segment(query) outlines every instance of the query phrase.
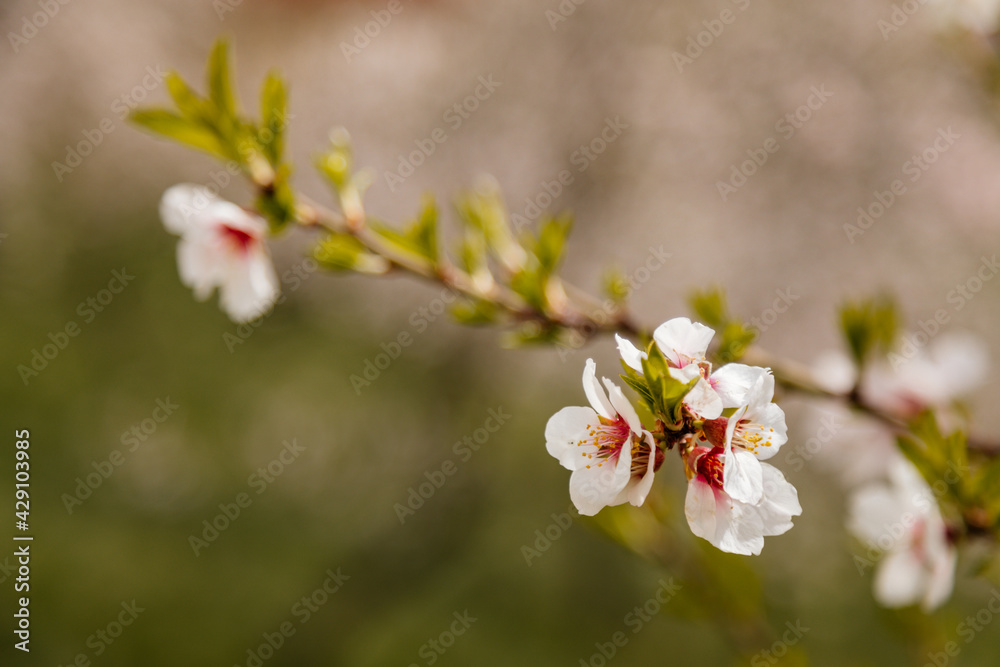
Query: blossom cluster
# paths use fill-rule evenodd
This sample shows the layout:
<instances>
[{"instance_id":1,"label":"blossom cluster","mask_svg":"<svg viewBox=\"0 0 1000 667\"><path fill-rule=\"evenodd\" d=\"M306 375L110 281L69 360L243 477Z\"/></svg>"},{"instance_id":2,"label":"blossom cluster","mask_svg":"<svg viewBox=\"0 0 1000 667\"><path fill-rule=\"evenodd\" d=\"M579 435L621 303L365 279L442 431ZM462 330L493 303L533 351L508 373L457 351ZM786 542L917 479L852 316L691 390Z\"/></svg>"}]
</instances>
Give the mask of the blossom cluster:
<instances>
[{"instance_id":1,"label":"blossom cluster","mask_svg":"<svg viewBox=\"0 0 1000 667\"><path fill-rule=\"evenodd\" d=\"M818 450L820 464L833 472L849 493L847 526L866 548L866 557L855 561L866 566L872 558L879 558L873 584L875 598L881 605L894 608L918 604L927 612L945 603L953 588L958 555L953 535L943 517L939 501L942 494L925 481L915 466L898 450L894 435L882 422L832 406L834 421L840 424L825 447ZM933 411L939 422L951 427L961 422L953 404L984 381L989 358L982 341L967 334L949 333L925 347L915 347L904 335L897 354L869 362L861 372L847 356L832 352L824 353L815 365L816 382L837 394L856 388L863 401L899 419L908 421L927 411ZM951 470L956 480L963 470Z\"/></svg>"},{"instance_id":2,"label":"blossom cluster","mask_svg":"<svg viewBox=\"0 0 1000 667\"><path fill-rule=\"evenodd\" d=\"M631 371L632 385L642 392L657 424L646 427L620 387L606 377L598 382L594 360L587 359L583 375L584 390L591 407L565 407L550 418L545 431L547 451L571 472L570 497L581 515L594 515L605 507L629 503L638 507L645 502L667 450L676 448L682 460L688 483L684 514L693 533L726 552L756 556L763 548L764 537L783 534L792 527L792 517L802 514L796 491L777 468L763 461L772 458L788 438L783 410L773 402L775 382L769 369L731 362L715 370L705 356L715 330L681 316L659 325L645 351L618 335L618 347L627 373ZM667 371L663 383L649 376L656 372L650 358L662 360ZM658 409L665 403L657 393L677 396L676 407L669 414Z\"/></svg>"}]
</instances>

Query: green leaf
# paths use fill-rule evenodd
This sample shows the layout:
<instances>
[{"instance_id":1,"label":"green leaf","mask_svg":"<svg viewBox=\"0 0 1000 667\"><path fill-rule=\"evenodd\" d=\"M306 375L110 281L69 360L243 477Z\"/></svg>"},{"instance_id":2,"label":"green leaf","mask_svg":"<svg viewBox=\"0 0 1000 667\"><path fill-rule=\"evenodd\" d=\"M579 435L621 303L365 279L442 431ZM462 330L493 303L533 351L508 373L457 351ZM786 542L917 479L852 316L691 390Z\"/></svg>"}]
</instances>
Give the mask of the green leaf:
<instances>
[{"instance_id":1,"label":"green leaf","mask_svg":"<svg viewBox=\"0 0 1000 667\"><path fill-rule=\"evenodd\" d=\"M652 395L650 406L651 411L669 425L675 425L680 423L682 416L683 399L700 378L695 378L690 382L685 384L674 378L670 373L670 367L656 344L650 344L647 349L647 356L642 360L643 376Z\"/></svg>"},{"instance_id":2,"label":"green leaf","mask_svg":"<svg viewBox=\"0 0 1000 667\"><path fill-rule=\"evenodd\" d=\"M723 327L718 353L721 360L725 363L736 361L742 358L749 346L753 343L757 336L755 331L746 327L741 322L731 321Z\"/></svg>"},{"instance_id":3,"label":"green leaf","mask_svg":"<svg viewBox=\"0 0 1000 667\"><path fill-rule=\"evenodd\" d=\"M932 485L937 481L938 475L937 467L934 462L928 454L927 449L914 439L907 436L901 436L897 438L897 445L902 452L918 470L927 482Z\"/></svg>"},{"instance_id":4,"label":"green leaf","mask_svg":"<svg viewBox=\"0 0 1000 667\"><path fill-rule=\"evenodd\" d=\"M418 262L426 262L431 261L424 244L425 240L421 235L418 222L403 232L396 230L384 223L369 219L368 226L374 231L397 252L408 255Z\"/></svg>"},{"instance_id":5,"label":"green leaf","mask_svg":"<svg viewBox=\"0 0 1000 667\"><path fill-rule=\"evenodd\" d=\"M531 344L550 344L559 341L559 331L556 327L547 326L535 321L520 324L514 331L508 332L504 339L504 345L508 347L518 347Z\"/></svg>"},{"instance_id":6,"label":"green leaf","mask_svg":"<svg viewBox=\"0 0 1000 667\"><path fill-rule=\"evenodd\" d=\"M888 351L895 342L897 337L898 319L897 309L894 301L886 295L876 297L857 302L849 302L842 306L840 312L840 322L842 331L856 364L863 366L872 351L877 348Z\"/></svg>"},{"instance_id":7,"label":"green leaf","mask_svg":"<svg viewBox=\"0 0 1000 667\"><path fill-rule=\"evenodd\" d=\"M496 258L509 272L513 273L524 268L526 258L524 248L516 241L512 232L507 212L494 182L489 181L482 184L474 190L460 194L455 201L455 207L461 221L470 229L480 231L484 236L488 247Z\"/></svg>"},{"instance_id":8,"label":"green leaf","mask_svg":"<svg viewBox=\"0 0 1000 667\"><path fill-rule=\"evenodd\" d=\"M342 127L332 131L330 136L331 144L330 148L317 159L316 166L338 192L351 182L353 170L353 158L349 134Z\"/></svg>"},{"instance_id":9,"label":"green leaf","mask_svg":"<svg viewBox=\"0 0 1000 667\"><path fill-rule=\"evenodd\" d=\"M270 72L266 78L261 90L261 124L258 130L258 139L264 150L265 155L272 165L276 165L281 162L284 148L284 134L287 110L287 96L286 87L281 77L275 72Z\"/></svg>"},{"instance_id":10,"label":"green leaf","mask_svg":"<svg viewBox=\"0 0 1000 667\"><path fill-rule=\"evenodd\" d=\"M470 299L455 304L451 309L452 316L460 323L472 326L490 324L496 321L498 314L497 308L494 303L478 299Z\"/></svg>"},{"instance_id":11,"label":"green leaf","mask_svg":"<svg viewBox=\"0 0 1000 667\"><path fill-rule=\"evenodd\" d=\"M510 287L533 308L539 311L543 311L547 308L546 289L547 277L541 272L537 270L525 269L513 275L510 280Z\"/></svg>"},{"instance_id":12,"label":"green leaf","mask_svg":"<svg viewBox=\"0 0 1000 667\"><path fill-rule=\"evenodd\" d=\"M556 217L545 217L540 224L535 250L535 254L543 272L547 275L553 274L562 257L565 245L573 223L572 217L566 213Z\"/></svg>"},{"instance_id":13,"label":"green leaf","mask_svg":"<svg viewBox=\"0 0 1000 667\"><path fill-rule=\"evenodd\" d=\"M989 501L996 501L1000 500L1000 457L996 457L985 464L978 470L973 487L976 495L981 495Z\"/></svg>"},{"instance_id":14,"label":"green leaf","mask_svg":"<svg viewBox=\"0 0 1000 667\"><path fill-rule=\"evenodd\" d=\"M436 264L438 260L438 249L437 232L438 210L433 196L425 195L420 213L410 232L414 240L420 248L423 255Z\"/></svg>"},{"instance_id":15,"label":"green leaf","mask_svg":"<svg viewBox=\"0 0 1000 667\"><path fill-rule=\"evenodd\" d=\"M235 119L237 112L237 107L232 87L229 55L228 40L224 38L218 38L214 44L208 60L207 73L207 79L209 98L225 119Z\"/></svg>"},{"instance_id":16,"label":"green leaf","mask_svg":"<svg viewBox=\"0 0 1000 667\"><path fill-rule=\"evenodd\" d=\"M189 119L202 122L207 118L206 109L206 101L194 92L178 73L172 71L167 74L165 79L169 93L174 101L180 114Z\"/></svg>"},{"instance_id":17,"label":"green leaf","mask_svg":"<svg viewBox=\"0 0 1000 667\"><path fill-rule=\"evenodd\" d=\"M625 274L619 269L614 267L607 268L602 276L602 292L615 304L623 304L626 300L629 294L630 288Z\"/></svg>"},{"instance_id":18,"label":"green leaf","mask_svg":"<svg viewBox=\"0 0 1000 667\"><path fill-rule=\"evenodd\" d=\"M202 150L222 159L230 158L226 148L220 141L217 135L209 129L183 117L172 111L160 109L150 109L148 110L138 110L132 113L130 117L131 122L163 136L197 149Z\"/></svg>"},{"instance_id":19,"label":"green leaf","mask_svg":"<svg viewBox=\"0 0 1000 667\"><path fill-rule=\"evenodd\" d=\"M620 374L620 378L631 388L636 392L651 412L655 414L654 406L655 400L651 391L645 379L634 370L626 365L622 362L626 372L624 374Z\"/></svg>"},{"instance_id":20,"label":"green leaf","mask_svg":"<svg viewBox=\"0 0 1000 667\"><path fill-rule=\"evenodd\" d=\"M967 437L963 432L958 431L948 436L945 440L945 450L949 464L948 468L959 475L960 481L967 482L961 474L968 469L968 456Z\"/></svg>"},{"instance_id":21,"label":"green leaf","mask_svg":"<svg viewBox=\"0 0 1000 667\"><path fill-rule=\"evenodd\" d=\"M716 329L722 329L730 320L724 292L721 288L715 287L692 293L689 298L689 304L699 320L707 325Z\"/></svg>"},{"instance_id":22,"label":"green leaf","mask_svg":"<svg viewBox=\"0 0 1000 667\"><path fill-rule=\"evenodd\" d=\"M362 273L377 274L385 273L390 267L389 263L383 258L368 252L364 245L353 236L346 234L333 234L322 241L314 248L313 257L325 267L336 270L354 270Z\"/></svg>"},{"instance_id":23,"label":"green leaf","mask_svg":"<svg viewBox=\"0 0 1000 667\"><path fill-rule=\"evenodd\" d=\"M720 335L717 353L721 362L726 363L739 360L757 336L757 332L748 327L741 321L731 316L729 312L725 293L719 286L692 293L689 298L689 304L699 320L715 329Z\"/></svg>"}]
</instances>

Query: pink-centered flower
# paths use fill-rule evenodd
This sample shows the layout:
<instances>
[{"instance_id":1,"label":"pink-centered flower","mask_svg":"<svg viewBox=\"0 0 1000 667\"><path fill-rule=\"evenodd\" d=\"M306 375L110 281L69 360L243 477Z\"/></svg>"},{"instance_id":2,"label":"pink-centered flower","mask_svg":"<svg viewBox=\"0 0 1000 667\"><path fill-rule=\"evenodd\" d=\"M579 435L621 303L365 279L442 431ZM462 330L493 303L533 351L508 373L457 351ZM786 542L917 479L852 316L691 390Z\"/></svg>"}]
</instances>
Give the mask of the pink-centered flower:
<instances>
[{"instance_id":1,"label":"pink-centered flower","mask_svg":"<svg viewBox=\"0 0 1000 667\"><path fill-rule=\"evenodd\" d=\"M703 427L704 438L724 452L727 461L724 477L724 490L732 497L743 502L757 503L763 495L764 476L761 462L774 456L787 440L787 430L784 413L778 405L772 402L774 391L774 378L768 369L744 366L739 372L741 381L752 377L752 385L745 391L733 391L731 397L744 404L730 416L704 422ZM719 370L721 374L728 366Z\"/></svg>"},{"instance_id":2,"label":"pink-centered flower","mask_svg":"<svg viewBox=\"0 0 1000 667\"><path fill-rule=\"evenodd\" d=\"M604 378L604 388L597 380L595 363L588 358L583 375L584 390L592 407L565 407L549 419L545 433L547 451L572 473L570 480L570 498L582 515L593 515L605 507L628 502L636 506L642 505L652 485L654 473L662 461L662 452L656 447L652 435L644 429L635 410L617 385Z\"/></svg>"},{"instance_id":3,"label":"pink-centered flower","mask_svg":"<svg viewBox=\"0 0 1000 667\"><path fill-rule=\"evenodd\" d=\"M215 288L219 287L221 307L234 322L246 322L264 314L272 307L279 295L279 285L265 240L268 226L264 220L232 203L218 198L204 187L186 184L170 187L161 198L160 215L166 229L181 237L177 247L178 266L182 283L193 289L196 299L203 301L210 297Z\"/></svg>"},{"instance_id":4,"label":"pink-centered flower","mask_svg":"<svg viewBox=\"0 0 1000 667\"><path fill-rule=\"evenodd\" d=\"M758 555L763 548L764 537L780 535L792 528L792 517L800 515L801 511L796 489L788 482L777 468L765 463L758 463L762 480L760 498L755 502L748 502L732 497L725 489L726 467L732 463L731 454L719 447L695 447L688 453L685 462L689 482L685 504L685 513L689 526L694 534L708 541L722 551L745 555Z\"/></svg>"},{"instance_id":5,"label":"pink-centered flower","mask_svg":"<svg viewBox=\"0 0 1000 667\"><path fill-rule=\"evenodd\" d=\"M657 346L669 363L671 376L686 384L697 378L700 379L684 399L684 403L692 413L703 419L712 420L721 416L723 409L745 406L747 395L764 369L737 363L726 364L713 372L712 365L706 358L706 351L715 333L713 329L684 317L678 317L663 323L654 332L654 340ZM626 365L642 373L642 360L647 357L646 352L638 349L628 340L616 335L619 351Z\"/></svg>"},{"instance_id":6,"label":"pink-centered flower","mask_svg":"<svg viewBox=\"0 0 1000 667\"><path fill-rule=\"evenodd\" d=\"M691 412L706 419L713 419L721 415L723 407L721 398L708 382L711 366L704 356L715 332L711 328L684 317L678 317L663 323L654 332L654 341L670 365L669 372L674 379L686 384L698 378L697 382L684 398L684 403ZM646 352L639 350L629 341L616 335L620 354L627 365L642 373L642 359L647 357Z\"/></svg>"},{"instance_id":7,"label":"pink-centered flower","mask_svg":"<svg viewBox=\"0 0 1000 667\"><path fill-rule=\"evenodd\" d=\"M872 552L884 554L875 575L874 594L877 601L886 607L901 607L919 603L926 612L938 607L950 596L954 583L957 552L949 537L947 528L931 489L911 463L897 454L889 466L888 483L880 482L861 486L850 499L848 527Z\"/></svg>"}]
</instances>

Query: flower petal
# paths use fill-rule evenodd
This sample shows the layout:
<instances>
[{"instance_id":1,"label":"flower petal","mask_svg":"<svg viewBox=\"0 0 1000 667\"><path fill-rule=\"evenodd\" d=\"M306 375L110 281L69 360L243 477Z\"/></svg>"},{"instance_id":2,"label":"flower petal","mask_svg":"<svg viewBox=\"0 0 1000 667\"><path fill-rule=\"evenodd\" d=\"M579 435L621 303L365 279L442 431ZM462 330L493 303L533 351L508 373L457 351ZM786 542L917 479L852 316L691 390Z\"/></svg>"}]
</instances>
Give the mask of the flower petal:
<instances>
[{"instance_id":1,"label":"flower petal","mask_svg":"<svg viewBox=\"0 0 1000 667\"><path fill-rule=\"evenodd\" d=\"M903 549L888 554L880 564L875 575L874 594L879 603L890 608L907 606L916 603L922 598L926 584L926 574L921 563L910 549Z\"/></svg>"},{"instance_id":2,"label":"flower petal","mask_svg":"<svg viewBox=\"0 0 1000 667\"><path fill-rule=\"evenodd\" d=\"M759 555L764 545L764 535L762 519L756 507L727 498L724 493L717 493L716 501L718 509L717 514L720 518L719 524L717 528L716 546L725 552L745 555Z\"/></svg>"},{"instance_id":3,"label":"flower petal","mask_svg":"<svg viewBox=\"0 0 1000 667\"><path fill-rule=\"evenodd\" d=\"M689 482L685 500L685 515L689 526L693 534L714 543L717 521L717 508L714 489L699 475L692 478Z\"/></svg>"},{"instance_id":4,"label":"flower petal","mask_svg":"<svg viewBox=\"0 0 1000 667\"><path fill-rule=\"evenodd\" d=\"M769 369L761 368L762 373L759 374L756 380L749 390L746 397L746 402L752 409L761 407L770 404L773 400L775 384L774 378Z\"/></svg>"},{"instance_id":5,"label":"flower petal","mask_svg":"<svg viewBox=\"0 0 1000 667\"><path fill-rule=\"evenodd\" d=\"M591 359L587 359L583 375L583 385L585 393L589 401L598 414L607 419L614 420L617 415L596 377L596 363Z\"/></svg>"},{"instance_id":6,"label":"flower petal","mask_svg":"<svg viewBox=\"0 0 1000 667\"><path fill-rule=\"evenodd\" d=\"M637 413L632 405L624 395L621 389L607 378L602 379L608 391L608 396L614 411L626 420L633 433L642 433L643 427Z\"/></svg>"},{"instance_id":7,"label":"flower petal","mask_svg":"<svg viewBox=\"0 0 1000 667\"><path fill-rule=\"evenodd\" d=\"M892 548L903 536L901 517L905 510L901 507L900 500L893 490L882 484L869 484L859 489L849 497L848 522L848 529L870 548L885 550ZM891 530L896 525L901 527L895 531Z\"/></svg>"},{"instance_id":8,"label":"flower petal","mask_svg":"<svg viewBox=\"0 0 1000 667\"><path fill-rule=\"evenodd\" d=\"M826 350L820 354L812 365L812 376L817 384L828 391L838 394L847 394L856 384L858 377L858 372L854 363L848 355L838 350Z\"/></svg>"},{"instance_id":9,"label":"flower petal","mask_svg":"<svg viewBox=\"0 0 1000 667\"><path fill-rule=\"evenodd\" d=\"M593 446L582 446L578 443L587 440L592 425L598 422L598 415L594 410L588 407L569 406L560 410L549 419L545 429L546 449L548 453L558 460L562 466L570 470L575 470L583 459L583 450L590 454L597 448Z\"/></svg>"},{"instance_id":10,"label":"flower petal","mask_svg":"<svg viewBox=\"0 0 1000 667\"><path fill-rule=\"evenodd\" d=\"M657 327L654 333L654 339L666 358L678 366L683 366L686 362L681 357L689 359L698 359L703 358L715 331L701 323L693 322L687 317L679 317L667 321Z\"/></svg>"},{"instance_id":11,"label":"flower petal","mask_svg":"<svg viewBox=\"0 0 1000 667\"><path fill-rule=\"evenodd\" d=\"M761 438L760 445L754 453L761 460L766 460L774 456L787 441L787 427L783 410L776 403L768 403L765 407L756 409L753 415L748 411L745 417L749 422L744 422L743 427L745 432L755 431Z\"/></svg>"},{"instance_id":12,"label":"flower petal","mask_svg":"<svg viewBox=\"0 0 1000 667\"><path fill-rule=\"evenodd\" d=\"M723 405L720 397L705 379L701 378L684 398L684 404L693 412L701 418L709 420L718 418L722 413ZM692 363L680 368L669 368L669 374L675 379L686 384L701 375L700 368Z\"/></svg>"},{"instance_id":13,"label":"flower petal","mask_svg":"<svg viewBox=\"0 0 1000 667\"><path fill-rule=\"evenodd\" d=\"M944 556L934 561L927 583L926 592L921 603L922 608L926 612L932 611L941 605L951 594L954 586L955 572L957 561L957 552L954 547L949 546Z\"/></svg>"},{"instance_id":14,"label":"flower petal","mask_svg":"<svg viewBox=\"0 0 1000 667\"><path fill-rule=\"evenodd\" d=\"M791 517L801 515L802 511L795 487L786 480L780 470L766 463L762 463L763 497L757 509L762 521L763 536L774 536L783 534L793 527Z\"/></svg>"},{"instance_id":15,"label":"flower petal","mask_svg":"<svg viewBox=\"0 0 1000 667\"><path fill-rule=\"evenodd\" d=\"M193 228L203 226L209 218L211 208L222 201L203 186L188 184L178 184L167 189L162 196L159 207L160 216L165 228L171 233L179 235L185 234Z\"/></svg>"},{"instance_id":16,"label":"flower petal","mask_svg":"<svg viewBox=\"0 0 1000 667\"><path fill-rule=\"evenodd\" d=\"M178 270L182 283L193 290L195 298L199 301L207 300L214 289L223 282L224 272L223 262L220 262L210 234L204 233L189 233L181 238L177 247Z\"/></svg>"},{"instance_id":17,"label":"flower petal","mask_svg":"<svg viewBox=\"0 0 1000 667\"><path fill-rule=\"evenodd\" d=\"M647 357L647 354L639 349L628 340L615 333L615 336L620 354L623 360L627 365L641 374L643 370L641 361Z\"/></svg>"},{"instance_id":18,"label":"flower petal","mask_svg":"<svg viewBox=\"0 0 1000 667\"><path fill-rule=\"evenodd\" d=\"M723 490L734 500L750 504L757 504L763 496L763 480L762 465L754 455L748 451L740 448L732 448L727 443L725 463L723 470Z\"/></svg>"},{"instance_id":19,"label":"flower petal","mask_svg":"<svg viewBox=\"0 0 1000 667\"><path fill-rule=\"evenodd\" d=\"M748 397L751 389L767 371L763 368L737 363L730 363L716 370L710 377L710 383L722 400L724 408L740 407L749 403Z\"/></svg>"},{"instance_id":20,"label":"flower petal","mask_svg":"<svg viewBox=\"0 0 1000 667\"><path fill-rule=\"evenodd\" d=\"M230 256L220 292L220 305L232 320L239 323L247 322L260 317L270 310L279 295L278 281L268 256L257 254L250 254L244 257L236 257Z\"/></svg>"},{"instance_id":21,"label":"flower petal","mask_svg":"<svg viewBox=\"0 0 1000 667\"><path fill-rule=\"evenodd\" d=\"M588 467L577 468L570 477L570 498L581 515L592 516L605 507L620 504L625 500L622 493L629 481L631 460L629 448L623 448L615 465L610 461L597 462L595 457Z\"/></svg>"}]
</instances>

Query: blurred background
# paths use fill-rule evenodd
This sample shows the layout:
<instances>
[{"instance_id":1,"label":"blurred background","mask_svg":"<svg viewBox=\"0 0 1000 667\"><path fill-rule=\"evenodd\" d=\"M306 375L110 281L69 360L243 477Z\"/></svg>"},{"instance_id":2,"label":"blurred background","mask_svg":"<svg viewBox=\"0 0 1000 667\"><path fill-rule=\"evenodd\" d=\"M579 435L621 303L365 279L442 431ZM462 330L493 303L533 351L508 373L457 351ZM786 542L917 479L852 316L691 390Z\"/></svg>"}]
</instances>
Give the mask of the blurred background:
<instances>
[{"instance_id":1,"label":"blurred background","mask_svg":"<svg viewBox=\"0 0 1000 667\"><path fill-rule=\"evenodd\" d=\"M843 524L844 494L822 470L787 463L819 428L796 399L786 400L791 439L776 462L798 488L805 514L753 559L718 554L690 535L683 523L683 470L670 459L659 474L654 505L674 522L660 558L642 559L610 541L570 509L567 473L544 452L543 426L554 410L585 402L579 378L588 355L610 376L617 364L613 342L601 339L581 350L503 349L497 331L462 328L434 314L441 290L407 280L346 277L308 271L309 235L293 230L271 245L287 299L256 327L236 328L212 301L199 305L177 277L175 245L156 215L160 193L174 182L217 183L232 201L249 203L249 190L210 158L142 133L123 120L128 108L168 102L161 72L175 68L202 90L203 64L216 35L233 37L241 97L251 110L265 71L277 67L291 84L289 146L298 188L330 201L309 163L335 125L350 129L358 164L376 171L366 202L371 215L407 220L428 190L444 203L488 173L500 184L511 212L533 220L539 207L576 212L565 276L592 291L609 264L632 274L662 245L671 260L653 273L635 273L634 312L648 327L683 313L691 289L722 285L738 315L762 318L761 345L807 364L838 343L834 315L839 301L885 289L897 294L912 328L944 308L950 330L976 332L1000 360L998 283L988 282L959 308L948 296L998 250L1000 147L990 23L960 23L930 4L900 16L888 1L792 4L754 0L668 3L396 1L246 0L58 3L16 0L0 6L0 260L0 409L5 437L0 498L13 507L13 430L32 432L32 653L12 650L12 615L4 611L3 665L595 665L706 664L923 665L951 639L962 645L952 664L995 665L1000 623L988 624L967 644L955 634L962 619L983 609L994 591L962 562L955 597L933 616L882 611L871 598L871 571L859 574ZM990 378L972 398L976 434L1000 428L1000 386ZM350 382L403 332L415 341L360 391ZM446 137L401 184L388 176L439 127ZM849 228L897 178L907 189L857 235ZM13 609L12 546L0 551L3 609ZM490 409L510 416L496 432L483 435ZM795 295L784 314L767 315L780 294ZM751 634L733 630L733 616L755 620ZM715 583L698 580L692 561L715 573ZM681 589L651 605L670 578ZM114 271L133 276L121 290Z\"/></svg>"}]
</instances>

